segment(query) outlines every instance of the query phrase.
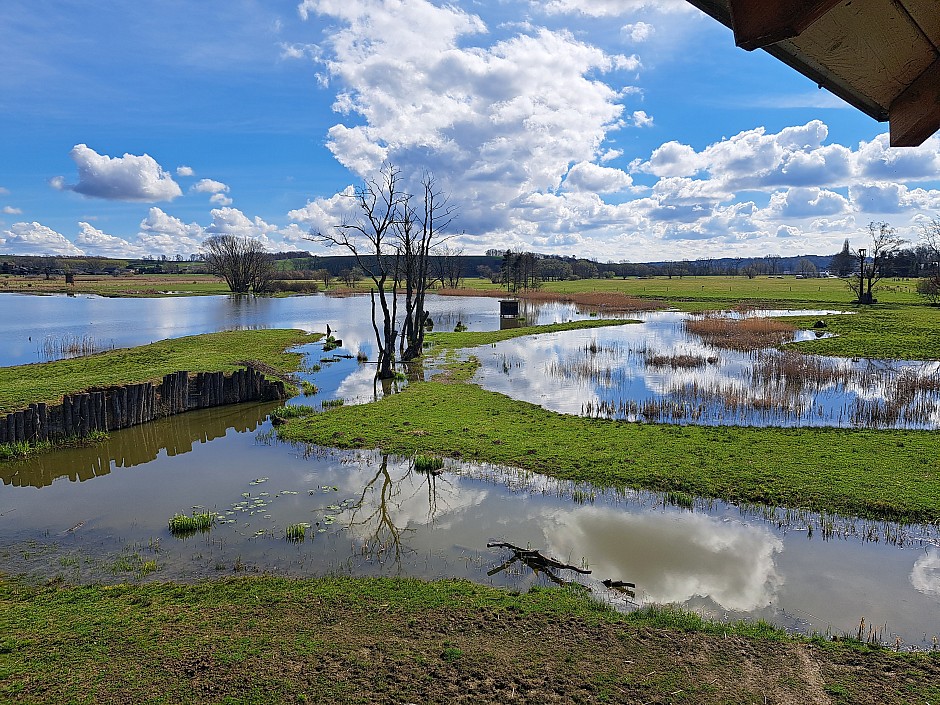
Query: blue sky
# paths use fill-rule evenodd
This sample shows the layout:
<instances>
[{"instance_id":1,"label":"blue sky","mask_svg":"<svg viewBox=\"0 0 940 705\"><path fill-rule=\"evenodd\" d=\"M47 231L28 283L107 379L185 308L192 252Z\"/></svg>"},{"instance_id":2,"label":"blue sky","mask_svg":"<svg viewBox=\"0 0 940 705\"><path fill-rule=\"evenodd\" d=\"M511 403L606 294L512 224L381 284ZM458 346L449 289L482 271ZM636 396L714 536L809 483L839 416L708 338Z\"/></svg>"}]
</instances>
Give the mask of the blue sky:
<instances>
[{"instance_id":1,"label":"blue sky","mask_svg":"<svg viewBox=\"0 0 940 705\"><path fill-rule=\"evenodd\" d=\"M885 126L859 113L767 55L735 49L730 32L682 0L568 0L435 3L422 0L124 1L3 0L0 17L0 254L190 255L210 234L231 233L259 238L271 249L325 251L303 237L312 230L329 228L349 212L348 188L373 175L387 159L414 180L430 169L459 208L456 243L469 254L495 247L587 256L613 261L835 252L846 237L861 247L868 222L884 219L916 241L920 223L940 214L940 139L934 137L919 149L888 149Z\"/></svg>"}]
</instances>

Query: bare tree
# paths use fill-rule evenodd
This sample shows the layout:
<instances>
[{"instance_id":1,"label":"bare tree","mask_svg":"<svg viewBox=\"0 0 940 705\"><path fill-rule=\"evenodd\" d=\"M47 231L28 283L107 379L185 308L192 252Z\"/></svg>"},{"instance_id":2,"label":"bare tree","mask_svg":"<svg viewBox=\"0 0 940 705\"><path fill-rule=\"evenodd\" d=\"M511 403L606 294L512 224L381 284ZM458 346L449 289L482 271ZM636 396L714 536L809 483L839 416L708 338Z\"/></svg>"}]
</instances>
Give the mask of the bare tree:
<instances>
[{"instance_id":1,"label":"bare tree","mask_svg":"<svg viewBox=\"0 0 940 705\"><path fill-rule=\"evenodd\" d=\"M400 344L402 361L411 361L422 354L426 322L429 316L425 308L426 293L431 281L429 268L431 250L440 247L446 239L443 234L455 218L456 208L442 191L431 174L425 173L421 183L422 191L420 210L412 206L411 197L407 198L402 210L402 216L397 225L399 259L405 295L405 312Z\"/></svg>"},{"instance_id":2,"label":"bare tree","mask_svg":"<svg viewBox=\"0 0 940 705\"><path fill-rule=\"evenodd\" d=\"M339 277L347 287L355 287L358 282L362 279L362 272L356 267L351 267L341 270L339 273Z\"/></svg>"},{"instance_id":3,"label":"bare tree","mask_svg":"<svg viewBox=\"0 0 940 705\"><path fill-rule=\"evenodd\" d=\"M407 206L408 196L400 187L400 170L392 165L385 165L376 177L363 183L352 196L358 208L358 214L354 219L345 219L330 231L311 233L310 239L332 246L339 246L349 251L355 258L358 266L371 281L372 322L377 344L377 379L393 378L396 338L398 250L396 246L396 224L401 218L403 209ZM381 310L381 323L377 316L377 305Z\"/></svg>"},{"instance_id":4,"label":"bare tree","mask_svg":"<svg viewBox=\"0 0 940 705\"><path fill-rule=\"evenodd\" d=\"M230 290L235 293L246 293L250 291L260 293L269 290L274 271L274 259L265 249L261 242L254 239L229 235L217 235L209 238L203 242L206 263L210 272L224 279Z\"/></svg>"},{"instance_id":5,"label":"bare tree","mask_svg":"<svg viewBox=\"0 0 940 705\"><path fill-rule=\"evenodd\" d=\"M900 249L905 240L898 236L896 230L887 223L873 221L868 226L871 248L860 248L852 252L858 263L858 276L846 278L846 284L856 296L856 301L861 304L871 304L876 302L873 295L875 288L884 275L884 265L886 260Z\"/></svg>"},{"instance_id":6,"label":"bare tree","mask_svg":"<svg viewBox=\"0 0 940 705\"><path fill-rule=\"evenodd\" d=\"M926 251L927 257L925 276L918 281L917 291L935 305L940 299L940 217L932 219L928 224L922 224L921 245Z\"/></svg>"},{"instance_id":7,"label":"bare tree","mask_svg":"<svg viewBox=\"0 0 940 705\"><path fill-rule=\"evenodd\" d=\"M452 248L446 243L435 249L433 253L434 280L441 282L441 286L455 289L460 287L463 276L462 265L460 258L463 254L463 248Z\"/></svg>"}]
</instances>

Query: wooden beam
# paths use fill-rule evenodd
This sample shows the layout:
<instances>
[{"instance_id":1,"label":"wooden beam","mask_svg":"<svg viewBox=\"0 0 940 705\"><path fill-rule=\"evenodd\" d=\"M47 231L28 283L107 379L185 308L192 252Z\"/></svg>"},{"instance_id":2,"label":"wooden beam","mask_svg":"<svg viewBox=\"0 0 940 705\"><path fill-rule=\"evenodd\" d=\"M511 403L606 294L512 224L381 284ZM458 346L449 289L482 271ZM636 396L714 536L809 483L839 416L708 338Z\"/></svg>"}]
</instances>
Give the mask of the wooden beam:
<instances>
[{"instance_id":1,"label":"wooden beam","mask_svg":"<svg viewBox=\"0 0 940 705\"><path fill-rule=\"evenodd\" d=\"M899 95L893 100L889 108L890 142L891 147L918 146L940 129L940 59L937 59L923 72Z\"/></svg>"},{"instance_id":2,"label":"wooden beam","mask_svg":"<svg viewBox=\"0 0 940 705\"><path fill-rule=\"evenodd\" d=\"M780 41L797 37L815 21L843 0L729 0L732 25L736 45L748 51L765 47Z\"/></svg>"}]
</instances>

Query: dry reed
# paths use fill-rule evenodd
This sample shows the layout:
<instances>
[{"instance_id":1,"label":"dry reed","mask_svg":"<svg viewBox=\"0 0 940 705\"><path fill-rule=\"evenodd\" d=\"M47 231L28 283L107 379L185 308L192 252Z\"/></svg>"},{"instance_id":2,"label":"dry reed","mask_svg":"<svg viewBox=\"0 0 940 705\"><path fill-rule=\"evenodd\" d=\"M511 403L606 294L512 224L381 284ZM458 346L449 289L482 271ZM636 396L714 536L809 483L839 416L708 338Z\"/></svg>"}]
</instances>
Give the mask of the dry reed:
<instances>
[{"instance_id":1,"label":"dry reed","mask_svg":"<svg viewBox=\"0 0 940 705\"><path fill-rule=\"evenodd\" d=\"M752 318L731 318L715 315L706 315L685 320L684 327L687 332L699 336L707 343L713 346L742 351L750 351L773 347L792 340L796 328L790 324L772 319L756 317Z\"/></svg>"}]
</instances>

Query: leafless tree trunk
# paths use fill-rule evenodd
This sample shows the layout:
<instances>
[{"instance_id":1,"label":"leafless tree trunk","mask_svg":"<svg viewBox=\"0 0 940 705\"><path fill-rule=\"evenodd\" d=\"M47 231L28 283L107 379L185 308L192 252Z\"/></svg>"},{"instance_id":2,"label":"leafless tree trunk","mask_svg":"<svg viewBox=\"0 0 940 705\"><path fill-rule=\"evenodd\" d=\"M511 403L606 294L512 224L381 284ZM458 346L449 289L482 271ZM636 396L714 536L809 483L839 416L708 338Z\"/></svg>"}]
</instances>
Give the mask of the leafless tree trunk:
<instances>
[{"instance_id":1,"label":"leafless tree trunk","mask_svg":"<svg viewBox=\"0 0 940 705\"><path fill-rule=\"evenodd\" d=\"M332 246L342 246L355 257L358 266L371 281L372 321L378 349L376 378L388 379L394 376L394 365L396 337L398 251L395 227L407 205L408 197L399 187L400 170L391 165L385 165L377 177L363 183L352 197L356 200L359 212L358 217L349 221L345 220L331 231L311 233L310 239ZM381 311L381 323L378 316L377 306Z\"/></svg>"},{"instance_id":2,"label":"leafless tree trunk","mask_svg":"<svg viewBox=\"0 0 940 705\"><path fill-rule=\"evenodd\" d=\"M417 212L408 201L403 209L401 219L397 225L398 243L400 253L405 294L405 313L400 344L402 361L410 361L420 356L423 348L425 325L428 315L425 309L426 293L431 280L429 271L431 250L445 241L441 234L455 218L455 208L437 186L433 176L426 174L422 180L422 212Z\"/></svg>"},{"instance_id":3,"label":"leafless tree trunk","mask_svg":"<svg viewBox=\"0 0 940 705\"><path fill-rule=\"evenodd\" d=\"M855 295L858 303L863 304L871 304L875 302L873 294L876 286L883 277L883 268L885 260L893 253L900 249L905 240L898 236L896 231L887 222L872 222L868 225L871 248L860 248L852 253L857 259L859 269L858 276L846 278L846 284Z\"/></svg>"},{"instance_id":4,"label":"leafless tree trunk","mask_svg":"<svg viewBox=\"0 0 940 705\"><path fill-rule=\"evenodd\" d=\"M433 258L435 279L440 281L442 287L459 288L463 278L462 265L459 258L463 255L463 248L450 248L446 243L436 249L433 253Z\"/></svg>"}]
</instances>

